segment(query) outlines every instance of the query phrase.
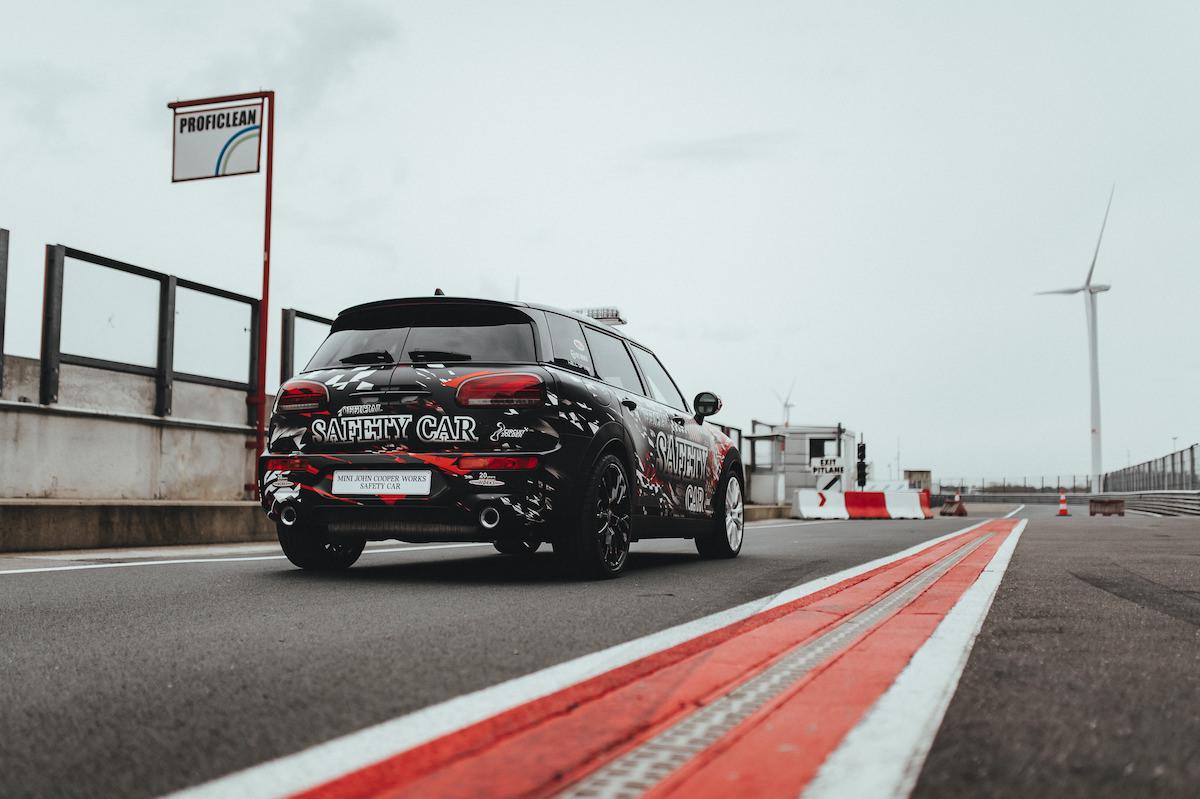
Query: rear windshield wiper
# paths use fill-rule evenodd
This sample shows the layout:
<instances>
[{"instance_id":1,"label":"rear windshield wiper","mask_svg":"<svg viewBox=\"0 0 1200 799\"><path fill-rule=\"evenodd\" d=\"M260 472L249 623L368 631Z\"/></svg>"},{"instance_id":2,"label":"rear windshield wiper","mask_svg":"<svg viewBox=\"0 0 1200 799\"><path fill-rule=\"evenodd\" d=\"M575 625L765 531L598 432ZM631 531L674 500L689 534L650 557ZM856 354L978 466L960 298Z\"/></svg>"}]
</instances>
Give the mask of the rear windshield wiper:
<instances>
[{"instance_id":1,"label":"rear windshield wiper","mask_svg":"<svg viewBox=\"0 0 1200 799\"><path fill-rule=\"evenodd\" d=\"M385 351L366 351L353 354L339 359L340 364L391 364L393 361L391 354Z\"/></svg>"},{"instance_id":2,"label":"rear windshield wiper","mask_svg":"<svg viewBox=\"0 0 1200 799\"><path fill-rule=\"evenodd\" d=\"M459 352L434 350L430 349L409 350L408 356L415 362L434 362L457 361L468 361L472 360L472 356L468 354Z\"/></svg>"}]
</instances>

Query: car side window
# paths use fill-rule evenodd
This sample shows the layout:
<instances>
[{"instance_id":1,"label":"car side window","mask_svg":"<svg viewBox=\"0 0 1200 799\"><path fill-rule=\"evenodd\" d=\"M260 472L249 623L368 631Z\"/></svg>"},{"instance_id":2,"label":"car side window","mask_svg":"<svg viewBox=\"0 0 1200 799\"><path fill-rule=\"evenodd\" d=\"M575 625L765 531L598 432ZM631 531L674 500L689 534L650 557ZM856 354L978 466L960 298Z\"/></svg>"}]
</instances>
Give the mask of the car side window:
<instances>
[{"instance_id":1,"label":"car side window","mask_svg":"<svg viewBox=\"0 0 1200 799\"><path fill-rule=\"evenodd\" d=\"M687 407L682 396L667 372L655 355L637 346L631 348L648 385L650 397L659 402L679 410L686 411Z\"/></svg>"},{"instance_id":2,"label":"car side window","mask_svg":"<svg viewBox=\"0 0 1200 799\"><path fill-rule=\"evenodd\" d=\"M613 385L640 394L644 393L633 362L621 339L595 330L589 327L584 327L586 342L589 346L596 373L599 378Z\"/></svg>"},{"instance_id":3,"label":"car side window","mask_svg":"<svg viewBox=\"0 0 1200 799\"><path fill-rule=\"evenodd\" d=\"M553 347L552 362L584 373L590 376L595 374L582 326L579 321L547 311L546 316L548 328Z\"/></svg>"}]
</instances>

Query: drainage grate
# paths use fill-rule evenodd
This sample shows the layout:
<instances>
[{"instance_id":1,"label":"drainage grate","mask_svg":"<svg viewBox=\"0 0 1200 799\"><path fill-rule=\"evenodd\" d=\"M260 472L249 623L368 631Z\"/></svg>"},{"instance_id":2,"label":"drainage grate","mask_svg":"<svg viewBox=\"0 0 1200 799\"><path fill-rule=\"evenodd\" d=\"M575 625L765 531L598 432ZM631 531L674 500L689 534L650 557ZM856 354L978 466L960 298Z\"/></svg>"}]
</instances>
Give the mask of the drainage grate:
<instances>
[{"instance_id":1,"label":"drainage grate","mask_svg":"<svg viewBox=\"0 0 1200 799\"><path fill-rule=\"evenodd\" d=\"M763 672L736 686L725 695L684 718L653 738L592 773L559 795L567 799L633 799L640 796L787 690L816 666L849 646L851 642L914 599L947 571L990 538L992 534L985 534L930 566L830 630L795 648Z\"/></svg>"}]
</instances>

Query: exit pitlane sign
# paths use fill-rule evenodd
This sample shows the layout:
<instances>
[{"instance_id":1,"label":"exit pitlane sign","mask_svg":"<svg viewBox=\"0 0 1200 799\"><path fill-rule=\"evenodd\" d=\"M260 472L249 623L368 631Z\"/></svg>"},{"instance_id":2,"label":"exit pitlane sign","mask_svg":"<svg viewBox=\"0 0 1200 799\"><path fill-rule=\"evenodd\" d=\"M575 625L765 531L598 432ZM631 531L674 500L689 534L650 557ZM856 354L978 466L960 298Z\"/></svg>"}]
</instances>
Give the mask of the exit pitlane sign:
<instances>
[{"instance_id":1,"label":"exit pitlane sign","mask_svg":"<svg viewBox=\"0 0 1200 799\"><path fill-rule=\"evenodd\" d=\"M821 491L829 491L839 487L845 472L845 464L840 456L822 456L810 458L810 467L816 478L816 488Z\"/></svg>"},{"instance_id":2,"label":"exit pitlane sign","mask_svg":"<svg viewBox=\"0 0 1200 799\"><path fill-rule=\"evenodd\" d=\"M845 472L845 466L841 457L831 457L823 456L821 457L815 457L810 459L810 466L814 474L823 475L843 475Z\"/></svg>"}]
</instances>

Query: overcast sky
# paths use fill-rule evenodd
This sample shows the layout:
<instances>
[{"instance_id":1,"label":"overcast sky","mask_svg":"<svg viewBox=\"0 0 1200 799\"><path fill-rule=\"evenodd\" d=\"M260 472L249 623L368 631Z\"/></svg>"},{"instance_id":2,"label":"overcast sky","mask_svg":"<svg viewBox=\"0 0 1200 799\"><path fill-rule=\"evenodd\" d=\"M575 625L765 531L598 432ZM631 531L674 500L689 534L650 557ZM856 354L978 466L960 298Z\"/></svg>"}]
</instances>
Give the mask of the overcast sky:
<instances>
[{"instance_id":1,"label":"overcast sky","mask_svg":"<svg viewBox=\"0 0 1200 799\"><path fill-rule=\"evenodd\" d=\"M1197 318L1200 199L1200 7L1193 3L608 2L210 3L25 3L5 11L0 61L0 226L12 231L6 351L37 355L43 244L58 242L247 294L258 295L262 215L262 176L170 184L170 100L266 88L278 92L271 352L278 351L277 308L290 306L328 315L356 302L433 292L511 299L519 277L521 299L568 307L614 303L628 316L628 333L656 349L687 394L713 389L726 400L719 421L779 420L778 393L795 380L793 422L843 424L865 433L881 478L900 443L903 466L932 468L938 478L1087 472L1089 439L1086 337L1082 297L1032 297L1033 291L1078 285L1084 279L1111 183L1117 190L1096 277L1115 288L1100 298L1101 366L1106 470L1200 440L1200 353ZM118 308L133 295L114 290L91 296L92 303Z\"/></svg>"}]
</instances>

